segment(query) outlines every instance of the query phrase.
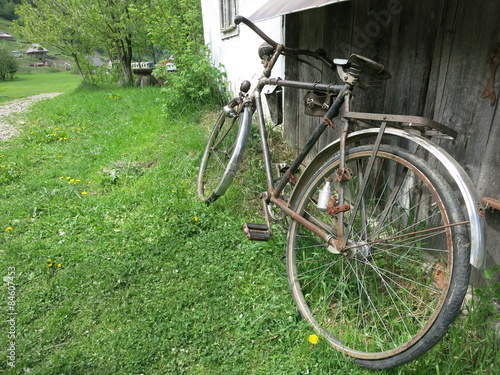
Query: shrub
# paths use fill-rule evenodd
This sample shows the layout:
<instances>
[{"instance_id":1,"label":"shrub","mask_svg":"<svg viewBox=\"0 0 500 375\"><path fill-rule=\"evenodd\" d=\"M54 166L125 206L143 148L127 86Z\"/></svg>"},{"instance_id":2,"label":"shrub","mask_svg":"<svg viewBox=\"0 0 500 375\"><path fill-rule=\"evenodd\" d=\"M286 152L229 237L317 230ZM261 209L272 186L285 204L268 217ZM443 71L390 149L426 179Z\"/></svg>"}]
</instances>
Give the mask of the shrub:
<instances>
[{"instance_id":1,"label":"shrub","mask_svg":"<svg viewBox=\"0 0 500 375\"><path fill-rule=\"evenodd\" d=\"M225 73L213 66L210 60L209 53L206 48L201 48L198 53L180 55L176 58L175 63L177 67L177 72L170 72L163 66L155 70L155 75L164 78L165 107L167 114L173 111L182 113L197 108L203 108L222 104L226 98L224 88Z\"/></svg>"},{"instance_id":2,"label":"shrub","mask_svg":"<svg viewBox=\"0 0 500 375\"><path fill-rule=\"evenodd\" d=\"M18 69L18 62L11 52L8 51L4 48L0 48L0 80L4 80L7 78L13 79L15 74Z\"/></svg>"}]
</instances>

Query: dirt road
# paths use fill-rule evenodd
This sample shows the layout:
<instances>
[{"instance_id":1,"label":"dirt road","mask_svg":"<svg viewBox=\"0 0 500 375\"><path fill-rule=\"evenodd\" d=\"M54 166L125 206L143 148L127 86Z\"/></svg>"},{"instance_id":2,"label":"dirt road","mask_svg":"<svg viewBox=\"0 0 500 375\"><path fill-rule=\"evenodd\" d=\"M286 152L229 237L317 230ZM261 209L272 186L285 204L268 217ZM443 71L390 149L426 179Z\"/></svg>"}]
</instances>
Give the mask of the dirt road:
<instances>
[{"instance_id":1,"label":"dirt road","mask_svg":"<svg viewBox=\"0 0 500 375\"><path fill-rule=\"evenodd\" d=\"M17 134L18 130L10 124L9 118L12 114L19 113L27 109L32 103L42 100L52 98L62 93L49 93L47 94L42 94L36 95L21 99L19 99L0 105L0 141L7 139Z\"/></svg>"}]
</instances>

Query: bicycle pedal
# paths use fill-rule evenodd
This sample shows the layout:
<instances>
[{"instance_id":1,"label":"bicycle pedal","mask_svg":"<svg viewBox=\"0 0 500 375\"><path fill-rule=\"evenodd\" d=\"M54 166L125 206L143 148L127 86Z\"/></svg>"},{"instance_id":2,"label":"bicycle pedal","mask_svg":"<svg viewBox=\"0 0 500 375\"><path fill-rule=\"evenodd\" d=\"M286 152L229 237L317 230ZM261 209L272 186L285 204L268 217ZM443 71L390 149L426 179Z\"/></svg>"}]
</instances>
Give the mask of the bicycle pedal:
<instances>
[{"instance_id":1,"label":"bicycle pedal","mask_svg":"<svg viewBox=\"0 0 500 375\"><path fill-rule=\"evenodd\" d=\"M243 226L243 230L246 235L248 239L256 241L268 241L272 237L272 233L268 226L264 224L245 223Z\"/></svg>"}]
</instances>

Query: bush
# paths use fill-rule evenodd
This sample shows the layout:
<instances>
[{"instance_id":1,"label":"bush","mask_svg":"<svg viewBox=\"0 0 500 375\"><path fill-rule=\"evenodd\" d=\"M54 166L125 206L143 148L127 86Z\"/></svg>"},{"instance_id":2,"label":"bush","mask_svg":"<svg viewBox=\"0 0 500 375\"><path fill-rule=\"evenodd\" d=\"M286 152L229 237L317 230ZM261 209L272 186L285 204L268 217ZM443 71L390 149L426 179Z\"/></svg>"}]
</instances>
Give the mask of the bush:
<instances>
[{"instance_id":1,"label":"bush","mask_svg":"<svg viewBox=\"0 0 500 375\"><path fill-rule=\"evenodd\" d=\"M198 54L184 54L177 57L175 61L177 68L177 72L168 72L164 66L157 68L154 73L157 77L161 77L165 79L164 88L167 114L172 112L181 113L192 110L195 108L204 108L223 104L226 99L226 95L224 89L225 74L211 64L208 49L202 48Z\"/></svg>"},{"instance_id":2,"label":"bush","mask_svg":"<svg viewBox=\"0 0 500 375\"><path fill-rule=\"evenodd\" d=\"M4 48L0 48L0 80L4 80L7 78L13 79L15 74L18 69L18 62L11 52L8 51Z\"/></svg>"}]
</instances>

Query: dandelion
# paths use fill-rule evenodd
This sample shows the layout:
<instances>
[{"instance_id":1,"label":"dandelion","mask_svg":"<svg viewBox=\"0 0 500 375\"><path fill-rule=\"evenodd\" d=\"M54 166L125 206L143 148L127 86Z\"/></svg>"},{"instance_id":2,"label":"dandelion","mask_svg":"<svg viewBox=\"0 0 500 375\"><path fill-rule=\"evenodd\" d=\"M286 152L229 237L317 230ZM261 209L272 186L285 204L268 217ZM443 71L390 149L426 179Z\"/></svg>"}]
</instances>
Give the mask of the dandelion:
<instances>
[{"instance_id":1,"label":"dandelion","mask_svg":"<svg viewBox=\"0 0 500 375\"><path fill-rule=\"evenodd\" d=\"M59 268L62 267L62 264L58 263L60 264L57 264L58 269Z\"/></svg>"},{"instance_id":2,"label":"dandelion","mask_svg":"<svg viewBox=\"0 0 500 375\"><path fill-rule=\"evenodd\" d=\"M49 259L48 258L47 263L51 263L52 261L53 260Z\"/></svg>"},{"instance_id":3,"label":"dandelion","mask_svg":"<svg viewBox=\"0 0 500 375\"><path fill-rule=\"evenodd\" d=\"M53 265L54 264L50 263L46 265L49 267L52 267Z\"/></svg>"},{"instance_id":4,"label":"dandelion","mask_svg":"<svg viewBox=\"0 0 500 375\"><path fill-rule=\"evenodd\" d=\"M195 216L194 218L193 216L193 221L198 221L199 219L199 218Z\"/></svg>"},{"instance_id":5,"label":"dandelion","mask_svg":"<svg viewBox=\"0 0 500 375\"><path fill-rule=\"evenodd\" d=\"M13 228L9 226L9 227L6 228L5 231L12 231L13 229Z\"/></svg>"},{"instance_id":6,"label":"dandelion","mask_svg":"<svg viewBox=\"0 0 500 375\"><path fill-rule=\"evenodd\" d=\"M82 195L86 195L89 194L85 191L81 192Z\"/></svg>"},{"instance_id":7,"label":"dandelion","mask_svg":"<svg viewBox=\"0 0 500 375\"><path fill-rule=\"evenodd\" d=\"M308 337L308 340L310 344L315 345L319 342L319 337L317 335L313 334Z\"/></svg>"}]
</instances>

